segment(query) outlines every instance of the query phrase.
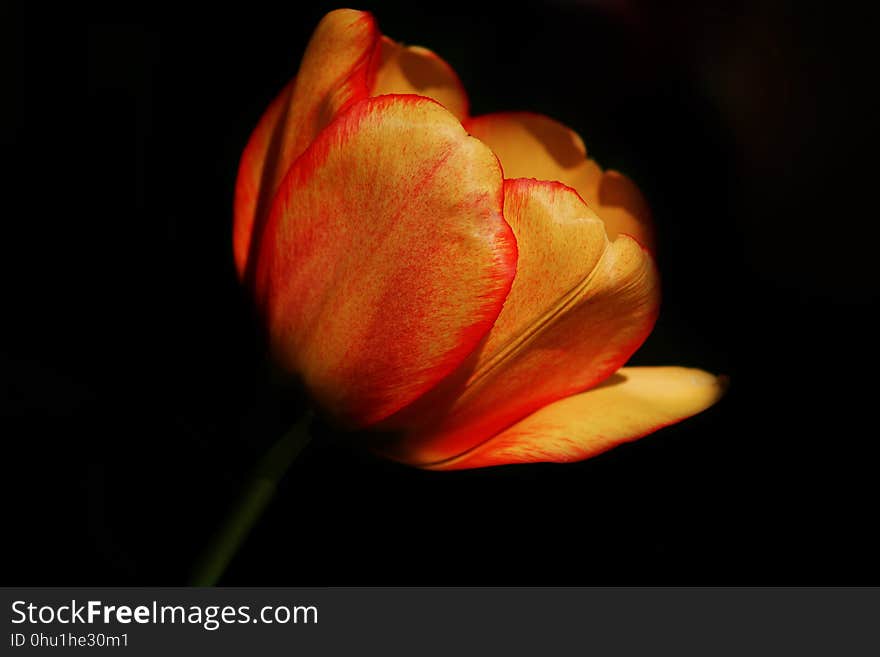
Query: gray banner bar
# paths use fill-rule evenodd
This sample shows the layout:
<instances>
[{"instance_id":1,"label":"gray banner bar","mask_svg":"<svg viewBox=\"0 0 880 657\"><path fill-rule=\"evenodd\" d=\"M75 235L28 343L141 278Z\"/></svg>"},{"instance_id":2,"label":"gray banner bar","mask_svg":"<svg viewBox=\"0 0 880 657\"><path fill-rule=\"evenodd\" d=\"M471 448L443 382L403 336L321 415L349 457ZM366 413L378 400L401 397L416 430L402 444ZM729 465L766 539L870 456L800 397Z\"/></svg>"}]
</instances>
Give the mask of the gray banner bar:
<instances>
[{"instance_id":1,"label":"gray banner bar","mask_svg":"<svg viewBox=\"0 0 880 657\"><path fill-rule=\"evenodd\" d=\"M106 652L133 655L451 655L834 655L880 655L880 588L831 589L801 588L617 588L402 588L258 589L112 588L26 589L1 589L5 629L0 653L12 655Z\"/></svg>"}]
</instances>

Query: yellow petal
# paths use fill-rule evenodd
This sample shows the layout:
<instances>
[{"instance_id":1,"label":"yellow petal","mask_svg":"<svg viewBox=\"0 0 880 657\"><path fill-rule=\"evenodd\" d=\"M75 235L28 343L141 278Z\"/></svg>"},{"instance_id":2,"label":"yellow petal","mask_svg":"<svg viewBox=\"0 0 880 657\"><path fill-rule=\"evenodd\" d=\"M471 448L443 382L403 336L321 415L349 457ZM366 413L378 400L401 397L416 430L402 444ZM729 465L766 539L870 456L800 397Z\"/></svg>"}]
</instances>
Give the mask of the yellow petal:
<instances>
[{"instance_id":1,"label":"yellow petal","mask_svg":"<svg viewBox=\"0 0 880 657\"><path fill-rule=\"evenodd\" d=\"M383 427L404 432L406 436L382 450L394 458L417 465L446 459L466 451L543 406L596 385L619 369L647 337L656 318L659 304L659 281L650 255L633 239L623 235L613 242L607 240L603 225L573 190L561 184L528 180L505 180L505 215L516 236L519 252L517 274L503 310L479 351L448 381Z\"/></svg>"},{"instance_id":2,"label":"yellow petal","mask_svg":"<svg viewBox=\"0 0 880 657\"><path fill-rule=\"evenodd\" d=\"M557 401L541 409L461 456L429 467L440 470L464 469L525 462L567 462L583 460L597 455L620 444L634 440L694 415L713 405L723 394L726 381L701 370L676 367L634 367L622 369L598 388Z\"/></svg>"},{"instance_id":3,"label":"yellow petal","mask_svg":"<svg viewBox=\"0 0 880 657\"><path fill-rule=\"evenodd\" d=\"M392 94L415 94L429 97L439 102L460 119L466 118L468 111L468 99L460 80L450 65L430 50L419 46L405 46L382 36L381 57L371 95Z\"/></svg>"},{"instance_id":4,"label":"yellow petal","mask_svg":"<svg viewBox=\"0 0 880 657\"><path fill-rule=\"evenodd\" d=\"M296 78L290 82L267 109L251 137L242 156L235 190L234 255L239 276L243 278L254 265L253 256L258 247L265 219L281 181L291 165L338 110L368 94L369 62L378 44L379 35L374 21L368 13L350 10L337 10L329 13L321 20L307 47Z\"/></svg>"},{"instance_id":5,"label":"yellow petal","mask_svg":"<svg viewBox=\"0 0 880 657\"><path fill-rule=\"evenodd\" d=\"M422 97L388 95L361 101L325 128L292 167L280 188L268 221L258 260L256 283L259 303L266 313L272 347L279 362L300 375L322 406L356 426L372 425L420 396L458 367L495 322L515 274L516 246L512 232L502 216L503 182L497 159L484 144L468 136L457 119L436 102Z\"/></svg>"},{"instance_id":6,"label":"yellow petal","mask_svg":"<svg viewBox=\"0 0 880 657\"><path fill-rule=\"evenodd\" d=\"M605 223L609 237L613 238L620 234L630 235L649 248L654 248L649 206L635 184L621 173L614 171L603 171L595 161L588 158L582 139L573 131L562 124L543 115L521 112L492 114L471 118L465 122L466 129L489 146L501 160L505 178L531 178L561 182L575 189Z\"/></svg>"}]
</instances>

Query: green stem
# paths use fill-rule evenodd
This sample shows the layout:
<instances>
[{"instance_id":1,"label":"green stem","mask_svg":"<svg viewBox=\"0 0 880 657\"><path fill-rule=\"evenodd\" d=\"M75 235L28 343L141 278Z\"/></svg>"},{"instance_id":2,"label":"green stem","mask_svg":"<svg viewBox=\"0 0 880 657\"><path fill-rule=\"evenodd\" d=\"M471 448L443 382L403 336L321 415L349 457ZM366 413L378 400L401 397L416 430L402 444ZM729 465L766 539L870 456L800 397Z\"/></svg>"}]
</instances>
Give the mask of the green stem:
<instances>
[{"instance_id":1,"label":"green stem","mask_svg":"<svg viewBox=\"0 0 880 657\"><path fill-rule=\"evenodd\" d=\"M308 412L291 427L266 453L257 464L239 499L198 561L188 584L194 586L214 586L225 572L229 564L272 499L279 483L293 462L311 438L309 430L312 413Z\"/></svg>"}]
</instances>

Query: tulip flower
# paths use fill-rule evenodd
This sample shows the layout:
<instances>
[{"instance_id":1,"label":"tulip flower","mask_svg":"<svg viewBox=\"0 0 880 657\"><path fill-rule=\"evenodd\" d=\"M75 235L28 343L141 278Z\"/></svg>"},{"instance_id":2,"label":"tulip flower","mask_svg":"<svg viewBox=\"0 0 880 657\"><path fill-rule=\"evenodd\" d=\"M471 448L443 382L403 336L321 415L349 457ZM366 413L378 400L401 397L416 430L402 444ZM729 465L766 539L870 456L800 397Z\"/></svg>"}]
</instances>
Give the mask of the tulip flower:
<instances>
[{"instance_id":1,"label":"tulip flower","mask_svg":"<svg viewBox=\"0 0 880 657\"><path fill-rule=\"evenodd\" d=\"M649 207L634 183L620 173L602 170L587 154L582 140L567 127L538 114L508 113L471 117L465 91L451 67L428 49L402 45L380 34L371 14L340 9L327 15L316 28L297 74L265 111L242 155L235 195L234 254L239 277L253 294L277 364L300 377L319 406L348 427L375 429L374 450L402 462L431 469L456 469L539 461L567 462L584 459L703 411L721 397L722 379L694 368L623 366L651 332L660 304Z\"/></svg>"}]
</instances>

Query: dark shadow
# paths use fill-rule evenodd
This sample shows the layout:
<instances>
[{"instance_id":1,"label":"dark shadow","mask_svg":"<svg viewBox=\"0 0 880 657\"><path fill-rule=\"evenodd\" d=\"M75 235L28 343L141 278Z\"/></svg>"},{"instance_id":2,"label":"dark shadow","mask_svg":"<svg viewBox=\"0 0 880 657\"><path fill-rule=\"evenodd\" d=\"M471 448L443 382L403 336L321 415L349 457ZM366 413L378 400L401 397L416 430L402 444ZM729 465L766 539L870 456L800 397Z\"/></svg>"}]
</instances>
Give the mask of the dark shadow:
<instances>
[{"instance_id":1,"label":"dark shadow","mask_svg":"<svg viewBox=\"0 0 880 657\"><path fill-rule=\"evenodd\" d=\"M606 388L611 387L625 383L629 379L623 374L617 372L600 384L583 392L587 392L590 390L594 390L602 388Z\"/></svg>"},{"instance_id":2,"label":"dark shadow","mask_svg":"<svg viewBox=\"0 0 880 657\"><path fill-rule=\"evenodd\" d=\"M402 73L408 82L419 92L431 87L447 88L451 86L449 82L450 78L447 70L440 60L420 55L404 48L398 57L398 62Z\"/></svg>"},{"instance_id":3,"label":"dark shadow","mask_svg":"<svg viewBox=\"0 0 880 657\"><path fill-rule=\"evenodd\" d=\"M561 124L536 114L523 113L516 116L523 127L538 140L560 167L567 169L578 165L584 158L569 130Z\"/></svg>"},{"instance_id":4,"label":"dark shadow","mask_svg":"<svg viewBox=\"0 0 880 657\"><path fill-rule=\"evenodd\" d=\"M248 252L243 278L243 282L247 290L254 290L258 256L269 213L275 194L274 186L272 185L274 174L279 165L284 131L290 111L290 103L294 88L294 84L289 83L287 88L281 92L284 97L282 110L272 130L261 176L257 202L254 209L254 215Z\"/></svg>"}]
</instances>

